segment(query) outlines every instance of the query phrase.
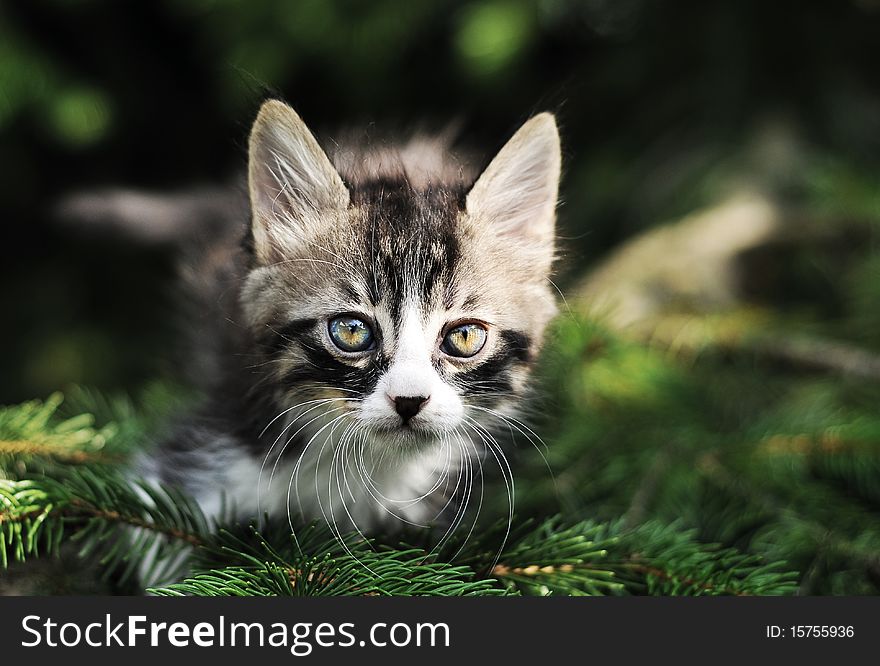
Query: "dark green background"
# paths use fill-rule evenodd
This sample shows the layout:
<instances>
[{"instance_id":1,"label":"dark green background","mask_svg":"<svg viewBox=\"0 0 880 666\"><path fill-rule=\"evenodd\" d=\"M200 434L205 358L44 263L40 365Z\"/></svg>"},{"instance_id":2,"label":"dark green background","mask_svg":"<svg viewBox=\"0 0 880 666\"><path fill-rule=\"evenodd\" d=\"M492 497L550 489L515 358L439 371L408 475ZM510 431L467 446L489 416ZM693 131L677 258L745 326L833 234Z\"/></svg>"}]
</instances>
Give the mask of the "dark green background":
<instances>
[{"instance_id":1,"label":"dark green background","mask_svg":"<svg viewBox=\"0 0 880 666\"><path fill-rule=\"evenodd\" d=\"M880 139L880 3L869 0L820 2L581 0L439 2L353 1L252 2L177 0L149 2L5 0L0 6L0 208L5 232L1 255L3 324L0 331L0 402L19 401L77 382L104 389L130 389L159 374L169 337L167 287L171 265L166 251L60 229L46 213L62 194L109 184L170 190L229 179L243 168L245 134L266 88L284 96L325 139L341 128L375 123L382 128L440 127L458 121L463 141L488 155L531 113L549 108L559 114L566 155L561 223L568 251L562 274L577 275L624 238L712 199L710 174L734 162L756 129L769 119L791 129L813 154L844 165L857 182L853 197L864 194L857 183L876 180Z\"/></svg>"},{"instance_id":2,"label":"dark green background","mask_svg":"<svg viewBox=\"0 0 880 666\"><path fill-rule=\"evenodd\" d=\"M169 375L174 339L172 250L58 224L50 211L67 194L113 185L170 191L233 181L244 170L247 130L267 90L287 98L324 140L347 127L405 131L458 124L462 141L488 158L534 111L553 110L560 120L565 156L560 225L563 249L559 282L564 289L633 235L718 202L744 183L785 205L833 223L828 237L770 252L747 277L754 288L746 308L759 306L777 343L805 335L877 355L880 339L880 1L637 0L301 1L157 0L153 2L0 0L0 209L3 221L0 404L40 397L78 382L106 395L139 394L144 386ZM880 588L880 383L876 376L832 372L770 358L746 344L716 345L689 354L626 337L595 323L562 316L542 362L545 398L535 425L546 442L547 466L527 442L516 448L517 518L562 513L566 521L622 519L627 526L671 525L701 540L738 548L797 572L801 594L875 594ZM504 516L506 493L487 491L487 514ZM751 325L733 310L724 326ZM714 321L697 311L697 326Z\"/></svg>"}]
</instances>

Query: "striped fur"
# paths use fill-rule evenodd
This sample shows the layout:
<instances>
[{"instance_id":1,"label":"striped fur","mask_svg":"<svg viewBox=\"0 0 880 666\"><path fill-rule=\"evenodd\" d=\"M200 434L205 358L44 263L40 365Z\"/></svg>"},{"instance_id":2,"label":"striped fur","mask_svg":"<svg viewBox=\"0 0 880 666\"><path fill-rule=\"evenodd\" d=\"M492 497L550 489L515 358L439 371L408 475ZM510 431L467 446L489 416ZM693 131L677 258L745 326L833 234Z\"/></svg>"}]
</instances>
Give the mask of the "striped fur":
<instances>
[{"instance_id":1,"label":"striped fur","mask_svg":"<svg viewBox=\"0 0 880 666\"><path fill-rule=\"evenodd\" d=\"M529 373L556 307L549 277L554 254L554 221L560 163L559 139L552 116L542 113L525 124L478 178L449 158L437 141L421 140L395 150L363 151L350 147L338 148L332 162L294 111L279 101L265 103L251 132L248 181L252 218L243 248L234 244L235 231L220 235L188 269L189 281L200 295L196 347L209 350L210 360L198 362L207 397L202 411L182 422L145 464L153 479L182 486L194 494L209 514L217 515L225 502L238 518L253 518L265 512L290 516L291 524L320 517L343 531L439 522L454 526L482 458L502 460L493 433L510 428L502 418L515 416L528 387ZM357 354L343 353L331 340L327 322L340 315L356 316L372 328L376 348ZM459 322L477 322L487 330L485 346L471 358L452 357L440 349L445 333ZM422 396L428 401L407 423L394 409L397 396Z\"/></svg>"}]
</instances>

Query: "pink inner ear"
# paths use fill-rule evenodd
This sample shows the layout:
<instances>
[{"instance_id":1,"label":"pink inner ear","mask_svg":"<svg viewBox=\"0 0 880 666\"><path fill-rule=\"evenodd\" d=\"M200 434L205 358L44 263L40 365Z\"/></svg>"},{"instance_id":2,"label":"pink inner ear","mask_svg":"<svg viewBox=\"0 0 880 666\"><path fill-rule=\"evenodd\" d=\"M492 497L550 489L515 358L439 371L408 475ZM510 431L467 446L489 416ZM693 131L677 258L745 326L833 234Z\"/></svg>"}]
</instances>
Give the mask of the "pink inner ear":
<instances>
[{"instance_id":1,"label":"pink inner ear","mask_svg":"<svg viewBox=\"0 0 880 666\"><path fill-rule=\"evenodd\" d=\"M263 105L251 132L249 164L251 195L254 206L260 205L264 215L271 215L283 196L291 209L286 211L294 215L308 211L345 208L348 204L348 192L338 173L305 124L291 108L281 102L271 101Z\"/></svg>"},{"instance_id":2,"label":"pink inner ear","mask_svg":"<svg viewBox=\"0 0 880 666\"><path fill-rule=\"evenodd\" d=\"M307 232L305 228L309 220L329 211L342 210L348 206L349 194L339 175L304 123L292 109L281 102L271 101L264 104L251 131L249 158L249 184L255 253L264 261L271 261L279 246L290 245Z\"/></svg>"},{"instance_id":3,"label":"pink inner ear","mask_svg":"<svg viewBox=\"0 0 880 666\"><path fill-rule=\"evenodd\" d=\"M483 224L492 224L498 234L542 241L552 239L557 199L561 159L558 133L553 118L548 114L540 114L526 123L501 150L477 181L467 198L467 211Z\"/></svg>"}]
</instances>

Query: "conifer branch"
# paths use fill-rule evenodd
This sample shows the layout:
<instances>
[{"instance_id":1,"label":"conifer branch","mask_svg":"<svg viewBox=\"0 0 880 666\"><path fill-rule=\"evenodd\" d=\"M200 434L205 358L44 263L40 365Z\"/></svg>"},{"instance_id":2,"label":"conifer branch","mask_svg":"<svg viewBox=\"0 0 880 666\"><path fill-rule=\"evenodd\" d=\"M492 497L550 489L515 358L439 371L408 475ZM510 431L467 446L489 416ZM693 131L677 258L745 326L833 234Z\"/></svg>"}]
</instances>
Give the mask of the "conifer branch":
<instances>
[{"instance_id":1,"label":"conifer branch","mask_svg":"<svg viewBox=\"0 0 880 666\"><path fill-rule=\"evenodd\" d=\"M151 590L160 595L200 594L344 595L655 594L784 594L793 591L793 576L780 564L763 564L760 558L696 541L692 532L650 521L637 526L621 522L567 522L562 516L541 521L517 521L508 535L506 522L477 532L469 539L458 533L438 552L428 531L414 534L415 546L393 536L382 542L365 540L356 535L336 535L325 525L302 526L292 536L287 525L266 520L259 530L234 524L210 526L193 500L172 489L150 487L126 476L115 466L85 459L79 464L42 465L0 480L0 560L24 560L58 552L63 541L78 542L81 557L98 557L107 572L117 571L123 580L139 569L142 579L164 582ZM47 449L37 452L24 448L8 454L11 461L60 460L56 452L102 456L105 451L125 451L127 443L111 440L123 432L137 433L132 424L94 426L95 418L55 416L60 400L49 405L31 402L23 407L26 419L12 407L0 413L0 434L27 432ZM59 438L73 432L79 440L77 448Z\"/></svg>"},{"instance_id":2,"label":"conifer branch","mask_svg":"<svg viewBox=\"0 0 880 666\"><path fill-rule=\"evenodd\" d=\"M121 455L110 454L101 451L63 450L54 445L45 443L23 440L0 440L0 456L21 457L40 457L70 464L119 464L125 461L125 457Z\"/></svg>"}]
</instances>

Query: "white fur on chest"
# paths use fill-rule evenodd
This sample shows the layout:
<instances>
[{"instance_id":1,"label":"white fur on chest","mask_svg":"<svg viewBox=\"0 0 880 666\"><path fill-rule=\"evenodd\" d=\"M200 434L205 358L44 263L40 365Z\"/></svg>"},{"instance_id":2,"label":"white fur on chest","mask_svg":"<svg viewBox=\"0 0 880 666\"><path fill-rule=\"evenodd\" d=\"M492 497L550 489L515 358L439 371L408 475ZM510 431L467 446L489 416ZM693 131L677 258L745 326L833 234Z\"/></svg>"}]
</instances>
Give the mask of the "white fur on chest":
<instances>
[{"instance_id":1,"label":"white fur on chest","mask_svg":"<svg viewBox=\"0 0 880 666\"><path fill-rule=\"evenodd\" d=\"M214 449L216 465L209 471L199 471L206 476L194 485L196 499L207 517L221 520L228 516L239 520L260 519L266 512L273 519L288 519L293 526L319 519L343 534L354 530L365 532L381 527L402 527L409 524L423 526L435 520L449 493L455 489L460 480L461 453L457 447L440 443L419 454L411 454L404 460L392 456L370 455L370 442L362 442L346 446L332 433L319 441L313 441L303 452L282 457L277 464L269 457L261 461L244 449L227 441Z\"/></svg>"}]
</instances>

